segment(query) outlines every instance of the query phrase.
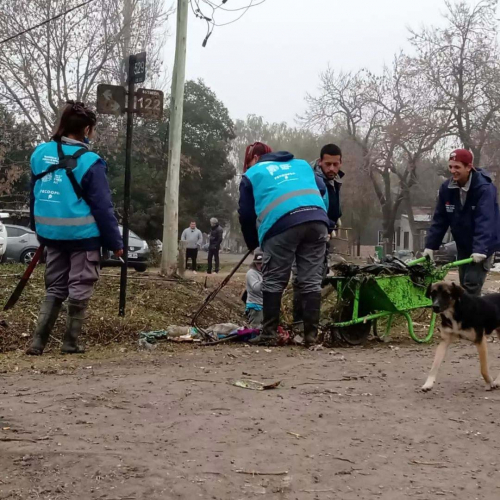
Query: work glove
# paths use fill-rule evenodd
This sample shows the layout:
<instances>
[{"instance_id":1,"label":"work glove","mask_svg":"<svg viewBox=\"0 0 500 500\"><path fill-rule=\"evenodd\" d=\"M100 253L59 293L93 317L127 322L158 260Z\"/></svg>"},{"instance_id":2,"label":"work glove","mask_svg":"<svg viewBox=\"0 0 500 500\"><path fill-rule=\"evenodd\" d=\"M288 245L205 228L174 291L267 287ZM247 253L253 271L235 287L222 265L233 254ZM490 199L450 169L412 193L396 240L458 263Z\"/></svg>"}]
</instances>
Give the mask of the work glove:
<instances>
[{"instance_id":1,"label":"work glove","mask_svg":"<svg viewBox=\"0 0 500 500\"><path fill-rule=\"evenodd\" d=\"M426 248L423 253L423 257L430 257L428 258L432 261L434 261L434 250Z\"/></svg>"},{"instance_id":2,"label":"work glove","mask_svg":"<svg viewBox=\"0 0 500 500\"><path fill-rule=\"evenodd\" d=\"M471 256L471 259L472 257L474 263L480 263L486 260L487 256L483 254L475 253L474 252Z\"/></svg>"}]
</instances>

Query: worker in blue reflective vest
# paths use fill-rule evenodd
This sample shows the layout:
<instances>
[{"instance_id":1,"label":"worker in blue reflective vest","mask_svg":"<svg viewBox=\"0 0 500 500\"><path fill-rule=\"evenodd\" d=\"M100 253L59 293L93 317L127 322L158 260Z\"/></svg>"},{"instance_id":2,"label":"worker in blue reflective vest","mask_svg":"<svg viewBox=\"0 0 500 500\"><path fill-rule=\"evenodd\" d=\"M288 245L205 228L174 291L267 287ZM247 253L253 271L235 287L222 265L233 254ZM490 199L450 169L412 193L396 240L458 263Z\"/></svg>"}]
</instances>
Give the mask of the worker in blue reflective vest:
<instances>
[{"instance_id":1,"label":"worker in blue reflective vest","mask_svg":"<svg viewBox=\"0 0 500 500\"><path fill-rule=\"evenodd\" d=\"M106 164L97 154L90 151L89 140L94 137L97 115L82 103L69 101L64 108L51 141L37 146L31 158L31 224L41 244L46 246L46 270L45 274L46 296L40 310L33 340L26 354L35 355L42 354L64 301L68 299L68 309L67 323L61 351L68 354L85 352L77 343L82 328L94 285L99 278L101 245L110 250L119 258L123 253L123 242L115 216L106 174Z\"/></svg>"},{"instance_id":2,"label":"worker in blue reflective vest","mask_svg":"<svg viewBox=\"0 0 500 500\"><path fill-rule=\"evenodd\" d=\"M302 294L305 345L309 346L314 343L317 335L320 315L321 289L329 222L323 197L326 191L325 184L314 172L306 161L298 159L288 152L272 153L268 145L257 142L246 149L244 172L240 186L239 214L242 231L248 248L253 250L260 246L264 252L262 268L263 278L263 331L253 342L257 344L276 345L282 294L288 283L294 259L297 265L297 277Z\"/></svg>"}]
</instances>

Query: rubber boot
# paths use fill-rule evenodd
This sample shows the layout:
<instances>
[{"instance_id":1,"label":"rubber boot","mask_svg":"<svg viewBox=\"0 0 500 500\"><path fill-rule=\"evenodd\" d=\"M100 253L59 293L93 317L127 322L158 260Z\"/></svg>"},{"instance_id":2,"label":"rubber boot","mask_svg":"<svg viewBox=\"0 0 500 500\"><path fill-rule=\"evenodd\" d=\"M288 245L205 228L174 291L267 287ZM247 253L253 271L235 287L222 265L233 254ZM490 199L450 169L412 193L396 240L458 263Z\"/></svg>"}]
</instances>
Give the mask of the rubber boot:
<instances>
[{"instance_id":1,"label":"rubber boot","mask_svg":"<svg viewBox=\"0 0 500 500\"><path fill-rule=\"evenodd\" d=\"M298 331L302 332L303 328L303 314L302 297L300 289L297 285L293 285L293 318L294 328Z\"/></svg>"},{"instance_id":2,"label":"rubber boot","mask_svg":"<svg viewBox=\"0 0 500 500\"><path fill-rule=\"evenodd\" d=\"M279 325L282 293L277 293L263 292L263 327L260 335L249 341L250 344L255 345L264 345L273 346L277 345L278 338L277 331Z\"/></svg>"},{"instance_id":3,"label":"rubber boot","mask_svg":"<svg viewBox=\"0 0 500 500\"><path fill-rule=\"evenodd\" d=\"M320 315L321 299L321 292L316 292L314 293L302 294L303 317L304 325L304 342L305 348L315 344L318 332Z\"/></svg>"},{"instance_id":4,"label":"rubber boot","mask_svg":"<svg viewBox=\"0 0 500 500\"><path fill-rule=\"evenodd\" d=\"M61 309L62 304L65 300L51 296L47 296L43 302L40 309L36 327L31 346L27 349L26 354L31 355L42 355L43 352Z\"/></svg>"},{"instance_id":5,"label":"rubber boot","mask_svg":"<svg viewBox=\"0 0 500 500\"><path fill-rule=\"evenodd\" d=\"M61 349L61 353L66 354L74 354L85 353L84 349L79 347L77 343L80 334L86 317L86 312L88 305L88 300L77 300L69 298L68 303L68 312L66 329Z\"/></svg>"}]
</instances>

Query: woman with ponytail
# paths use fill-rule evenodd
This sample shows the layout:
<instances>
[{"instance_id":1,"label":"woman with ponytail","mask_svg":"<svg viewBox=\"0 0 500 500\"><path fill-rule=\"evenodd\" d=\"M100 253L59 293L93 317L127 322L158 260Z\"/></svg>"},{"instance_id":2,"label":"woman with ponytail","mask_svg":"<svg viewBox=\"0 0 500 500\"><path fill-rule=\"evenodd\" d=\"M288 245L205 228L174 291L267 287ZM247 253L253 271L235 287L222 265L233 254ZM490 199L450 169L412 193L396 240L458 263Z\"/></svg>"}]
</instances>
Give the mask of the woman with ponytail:
<instances>
[{"instance_id":1,"label":"woman with ponytail","mask_svg":"<svg viewBox=\"0 0 500 500\"><path fill-rule=\"evenodd\" d=\"M68 354L85 352L77 345L94 285L99 277L101 246L113 251L117 257L123 255L123 243L115 216L106 174L106 164L100 156L90 151L89 141L94 137L97 120L95 113L80 102L68 101L62 112L51 141L38 145L31 158L32 181L31 186L31 223L41 244L45 245L47 251L45 279L46 295L41 307L33 341L26 354L35 355L42 354L64 301L68 299L68 309L67 323L61 351Z\"/></svg>"},{"instance_id":2,"label":"woman with ponytail","mask_svg":"<svg viewBox=\"0 0 500 500\"><path fill-rule=\"evenodd\" d=\"M263 251L263 327L261 335L251 342L260 345L276 345L282 294L289 280L293 262L297 262L297 278L302 294L302 298L305 346L313 344L317 336L321 297L321 289L329 221L323 199L326 189L324 182L317 176L306 161L294 158L292 154L284 151L273 153L270 147L260 141L246 147L242 181L240 185L239 215L243 235L249 249L253 250L260 246Z\"/></svg>"}]
</instances>

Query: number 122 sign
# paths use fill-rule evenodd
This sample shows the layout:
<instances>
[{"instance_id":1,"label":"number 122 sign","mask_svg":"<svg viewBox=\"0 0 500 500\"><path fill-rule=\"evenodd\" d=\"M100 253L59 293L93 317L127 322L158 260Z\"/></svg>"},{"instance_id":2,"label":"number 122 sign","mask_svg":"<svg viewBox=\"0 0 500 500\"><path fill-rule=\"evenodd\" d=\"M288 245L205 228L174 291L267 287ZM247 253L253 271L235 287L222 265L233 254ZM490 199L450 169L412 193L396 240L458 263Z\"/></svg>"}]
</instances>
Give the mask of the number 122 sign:
<instances>
[{"instance_id":1,"label":"number 122 sign","mask_svg":"<svg viewBox=\"0 0 500 500\"><path fill-rule=\"evenodd\" d=\"M163 114L164 96L162 91L139 88L137 92L137 115L147 118L161 119Z\"/></svg>"}]
</instances>

